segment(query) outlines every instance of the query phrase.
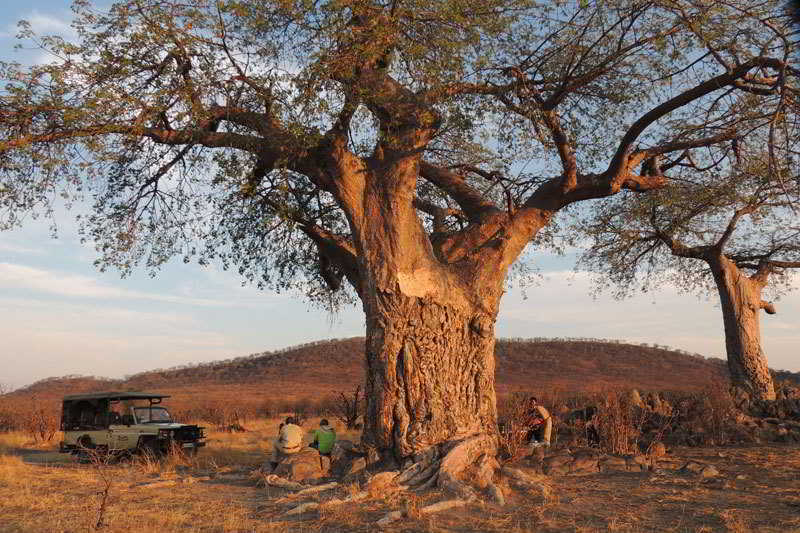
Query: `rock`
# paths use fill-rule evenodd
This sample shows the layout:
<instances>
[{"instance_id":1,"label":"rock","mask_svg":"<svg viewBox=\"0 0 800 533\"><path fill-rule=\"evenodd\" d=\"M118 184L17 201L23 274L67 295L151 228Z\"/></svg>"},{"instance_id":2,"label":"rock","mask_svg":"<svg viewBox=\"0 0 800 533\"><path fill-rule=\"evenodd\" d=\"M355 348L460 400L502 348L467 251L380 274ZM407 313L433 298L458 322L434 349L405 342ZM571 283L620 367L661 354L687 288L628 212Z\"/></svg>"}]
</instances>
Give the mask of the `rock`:
<instances>
[{"instance_id":1,"label":"rock","mask_svg":"<svg viewBox=\"0 0 800 533\"><path fill-rule=\"evenodd\" d=\"M347 456L353 456L360 455L357 451L355 445L350 441L345 439L343 440L339 440L335 442L330 455L333 462Z\"/></svg>"},{"instance_id":2,"label":"rock","mask_svg":"<svg viewBox=\"0 0 800 533\"><path fill-rule=\"evenodd\" d=\"M569 473L575 475L594 473L598 472L600 470L599 466L599 462L596 457L586 456L585 455L576 457L573 462L569 464Z\"/></svg>"},{"instance_id":3,"label":"rock","mask_svg":"<svg viewBox=\"0 0 800 533\"><path fill-rule=\"evenodd\" d=\"M546 455L545 447L535 447L531 455L529 455L527 459L531 462L536 463L541 463L544 459Z\"/></svg>"},{"instance_id":4,"label":"rock","mask_svg":"<svg viewBox=\"0 0 800 533\"><path fill-rule=\"evenodd\" d=\"M706 465L701 464L693 461L690 461L678 470L684 473L691 473L698 474L702 472Z\"/></svg>"},{"instance_id":5,"label":"rock","mask_svg":"<svg viewBox=\"0 0 800 533\"><path fill-rule=\"evenodd\" d=\"M703 468L700 472L700 476L704 479L714 478L719 476L720 472L713 466L709 465Z\"/></svg>"},{"instance_id":6,"label":"rock","mask_svg":"<svg viewBox=\"0 0 800 533\"><path fill-rule=\"evenodd\" d=\"M629 455L625 456L627 462L628 470L633 471L645 471L650 468L651 462L645 455L639 454Z\"/></svg>"},{"instance_id":7,"label":"rock","mask_svg":"<svg viewBox=\"0 0 800 533\"><path fill-rule=\"evenodd\" d=\"M598 462L598 465L601 471L628 471L628 464L625 458L623 457L613 455L609 455L600 459Z\"/></svg>"},{"instance_id":8,"label":"rock","mask_svg":"<svg viewBox=\"0 0 800 533\"><path fill-rule=\"evenodd\" d=\"M488 486L488 490L489 494L492 499L496 503L501 506L505 506L506 501L502 491L499 486L491 482Z\"/></svg>"},{"instance_id":9,"label":"rock","mask_svg":"<svg viewBox=\"0 0 800 533\"><path fill-rule=\"evenodd\" d=\"M544 473L550 475L559 475L563 473L567 473L569 469L568 465L573 461L572 455L564 454L562 455L556 455L545 458L542 463L542 468Z\"/></svg>"},{"instance_id":10,"label":"rock","mask_svg":"<svg viewBox=\"0 0 800 533\"><path fill-rule=\"evenodd\" d=\"M320 459L321 468L323 472L324 475L326 475L330 472L331 462L331 458L328 456L324 455L320 455L319 459Z\"/></svg>"},{"instance_id":11,"label":"rock","mask_svg":"<svg viewBox=\"0 0 800 533\"><path fill-rule=\"evenodd\" d=\"M501 475L506 479L516 488L530 494L536 494L544 500L549 499L551 492L551 488L545 479L530 474L520 469L504 466L501 471Z\"/></svg>"},{"instance_id":12,"label":"rock","mask_svg":"<svg viewBox=\"0 0 800 533\"><path fill-rule=\"evenodd\" d=\"M297 453L289 455L280 462L273 472L276 475L285 479L296 482L319 478L325 475L323 471L319 453L313 449L305 449Z\"/></svg>"},{"instance_id":13,"label":"rock","mask_svg":"<svg viewBox=\"0 0 800 533\"><path fill-rule=\"evenodd\" d=\"M544 472L550 476L561 476L566 475L570 473L570 468L568 464L563 464L557 465L551 467Z\"/></svg>"},{"instance_id":14,"label":"rock","mask_svg":"<svg viewBox=\"0 0 800 533\"><path fill-rule=\"evenodd\" d=\"M381 472L374 475L369 478L366 484L365 490L371 494L378 495L394 487L395 485L395 479L398 475L398 471L388 471L386 472Z\"/></svg>"},{"instance_id":15,"label":"rock","mask_svg":"<svg viewBox=\"0 0 800 533\"><path fill-rule=\"evenodd\" d=\"M340 479L353 474L363 471L366 467L366 458L356 455L342 447L335 447L331 454L330 475Z\"/></svg>"},{"instance_id":16,"label":"rock","mask_svg":"<svg viewBox=\"0 0 800 533\"><path fill-rule=\"evenodd\" d=\"M347 477L364 471L366 467L366 459L363 457L354 457L342 464L339 470L333 470L332 473L335 477Z\"/></svg>"}]
</instances>

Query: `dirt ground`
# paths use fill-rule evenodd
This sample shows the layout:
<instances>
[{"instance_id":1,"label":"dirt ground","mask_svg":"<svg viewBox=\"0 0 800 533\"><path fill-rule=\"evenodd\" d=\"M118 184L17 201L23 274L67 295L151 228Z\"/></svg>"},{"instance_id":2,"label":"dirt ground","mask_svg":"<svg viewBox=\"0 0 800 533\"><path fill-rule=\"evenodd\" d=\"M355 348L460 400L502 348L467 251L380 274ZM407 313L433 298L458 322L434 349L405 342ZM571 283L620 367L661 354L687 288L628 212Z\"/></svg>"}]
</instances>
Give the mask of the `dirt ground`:
<instances>
[{"instance_id":1,"label":"dirt ground","mask_svg":"<svg viewBox=\"0 0 800 533\"><path fill-rule=\"evenodd\" d=\"M670 450L656 471L607 473L548 478L549 494L543 499L540 495L516 492L509 494L504 508L493 504L473 505L431 515L419 515L419 507L448 498L439 492L377 494L357 504L327 505L292 518L284 514L292 505L306 501L323 501L357 491L357 486L343 486L310 498L276 502L290 494L282 489L258 487L249 472L265 461L278 424L277 420L250 423L247 433L233 434L210 432L208 446L192 461L167 460L157 463L134 462L106 466L77 464L72 457L56 453L57 442L35 447L22 434L0 434L0 532L9 532L150 531L223 532L301 532L378 531L375 522L391 511L402 510L408 515L386 530L415 532L640 531L703 532L800 531L800 447L793 445L714 448L685 448ZM715 466L721 475L710 479L676 470L690 459ZM100 512L105 482L110 484L105 511ZM306 427L315 427L317 420L308 420ZM356 438L340 429L345 438Z\"/></svg>"}]
</instances>

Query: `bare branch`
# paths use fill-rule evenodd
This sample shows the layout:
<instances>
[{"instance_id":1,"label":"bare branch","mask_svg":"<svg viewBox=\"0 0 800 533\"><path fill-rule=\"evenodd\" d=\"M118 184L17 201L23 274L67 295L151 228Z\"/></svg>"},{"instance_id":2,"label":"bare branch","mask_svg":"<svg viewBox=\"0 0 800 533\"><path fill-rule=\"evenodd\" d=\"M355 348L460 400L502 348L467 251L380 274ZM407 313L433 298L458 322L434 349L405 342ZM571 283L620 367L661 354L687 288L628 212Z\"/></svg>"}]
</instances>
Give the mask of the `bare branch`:
<instances>
[{"instance_id":1,"label":"bare branch","mask_svg":"<svg viewBox=\"0 0 800 533\"><path fill-rule=\"evenodd\" d=\"M453 172L423 161L420 164L420 175L425 179L449 195L459 206L470 221L478 221L484 214L499 210L496 206L468 184L463 177L458 175Z\"/></svg>"}]
</instances>

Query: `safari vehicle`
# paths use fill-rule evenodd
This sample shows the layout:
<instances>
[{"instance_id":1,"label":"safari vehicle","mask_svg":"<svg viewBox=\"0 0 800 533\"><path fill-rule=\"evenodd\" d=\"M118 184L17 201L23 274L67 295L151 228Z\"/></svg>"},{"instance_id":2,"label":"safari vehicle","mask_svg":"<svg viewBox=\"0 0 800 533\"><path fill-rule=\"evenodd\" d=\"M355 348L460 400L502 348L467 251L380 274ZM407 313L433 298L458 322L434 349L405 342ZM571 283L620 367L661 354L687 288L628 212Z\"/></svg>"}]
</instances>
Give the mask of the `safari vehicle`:
<instances>
[{"instance_id":1,"label":"safari vehicle","mask_svg":"<svg viewBox=\"0 0 800 533\"><path fill-rule=\"evenodd\" d=\"M167 410L160 404L168 395L139 392L101 392L95 393L70 395L63 397L61 425L64 437L60 445L60 452L80 454L88 450L106 451L114 453L147 453L159 455L178 449L194 454L204 444L204 427L175 423Z\"/></svg>"}]
</instances>

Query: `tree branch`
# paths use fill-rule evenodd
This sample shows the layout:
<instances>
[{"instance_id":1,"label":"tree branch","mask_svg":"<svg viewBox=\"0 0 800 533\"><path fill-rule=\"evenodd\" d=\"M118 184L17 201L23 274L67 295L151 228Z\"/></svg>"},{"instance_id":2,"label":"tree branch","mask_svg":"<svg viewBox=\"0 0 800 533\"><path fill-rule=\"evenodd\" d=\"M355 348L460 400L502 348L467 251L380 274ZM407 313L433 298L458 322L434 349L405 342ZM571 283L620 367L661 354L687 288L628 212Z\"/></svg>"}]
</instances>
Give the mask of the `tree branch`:
<instances>
[{"instance_id":1,"label":"tree branch","mask_svg":"<svg viewBox=\"0 0 800 533\"><path fill-rule=\"evenodd\" d=\"M459 206L470 222L478 222L482 216L489 212L498 211L497 207L480 193L465 182L464 178L448 170L433 165L425 161L420 161L420 175L425 179L449 195Z\"/></svg>"},{"instance_id":2,"label":"tree branch","mask_svg":"<svg viewBox=\"0 0 800 533\"><path fill-rule=\"evenodd\" d=\"M447 208L439 206L431 202L415 197L412 203L414 207L432 216L433 218L433 222L434 232L440 232L445 230L444 222L447 216L453 216L461 218L465 218L463 212L457 209Z\"/></svg>"},{"instance_id":3,"label":"tree branch","mask_svg":"<svg viewBox=\"0 0 800 533\"><path fill-rule=\"evenodd\" d=\"M721 252L735 230L737 224L741 217L747 214L750 214L756 210L756 206L750 205L743 208L736 210L727 225L725 230L718 241L712 247L719 252Z\"/></svg>"},{"instance_id":4,"label":"tree branch","mask_svg":"<svg viewBox=\"0 0 800 533\"><path fill-rule=\"evenodd\" d=\"M659 119L687 104L722 88L730 85L747 74L752 69L758 67L765 67L780 69L785 67L784 62L773 58L756 57L732 69L725 73L714 77L672 98L650 110L634 122L623 137L605 173L613 181L621 180L626 171L640 162L640 160L631 161L631 153L635 141L644 130Z\"/></svg>"},{"instance_id":5,"label":"tree branch","mask_svg":"<svg viewBox=\"0 0 800 533\"><path fill-rule=\"evenodd\" d=\"M359 295L361 295L360 278L358 267L357 253L349 238L332 233L310 222L302 222L299 227L315 244L320 252L320 254L335 264L344 274Z\"/></svg>"}]
</instances>

